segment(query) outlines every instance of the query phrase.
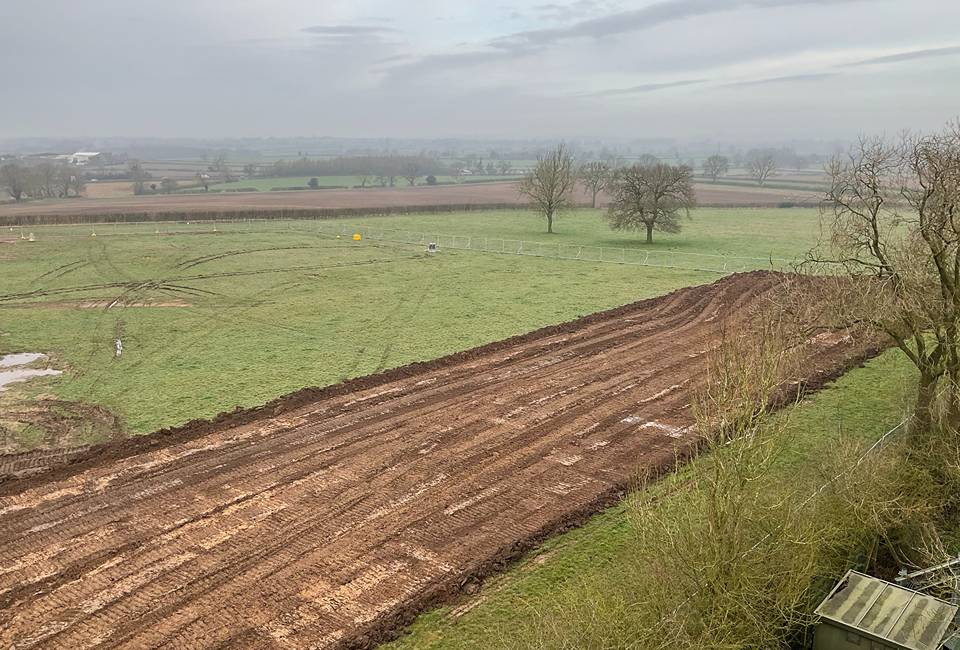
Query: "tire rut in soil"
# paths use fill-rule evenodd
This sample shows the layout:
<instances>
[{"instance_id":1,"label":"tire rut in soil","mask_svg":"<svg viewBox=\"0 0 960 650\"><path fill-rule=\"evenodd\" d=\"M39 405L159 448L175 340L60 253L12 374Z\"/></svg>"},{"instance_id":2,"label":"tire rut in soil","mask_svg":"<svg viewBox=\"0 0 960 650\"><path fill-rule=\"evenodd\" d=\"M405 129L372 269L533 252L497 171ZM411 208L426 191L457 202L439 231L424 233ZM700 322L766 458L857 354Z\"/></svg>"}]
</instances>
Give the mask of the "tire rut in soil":
<instances>
[{"instance_id":1,"label":"tire rut in soil","mask_svg":"<svg viewBox=\"0 0 960 650\"><path fill-rule=\"evenodd\" d=\"M0 488L0 644L22 647L147 647L165 643L193 647L362 647L390 637L418 612L482 578L549 535L577 523L622 494L638 470L667 471L696 448L688 405L703 379L708 350L718 342L720 325L733 323L779 281L775 274L742 274L447 357L322 389L308 389L261 407L131 441L95 448L71 465ZM819 345L811 350L811 386L874 353L852 344Z\"/></svg>"}]
</instances>

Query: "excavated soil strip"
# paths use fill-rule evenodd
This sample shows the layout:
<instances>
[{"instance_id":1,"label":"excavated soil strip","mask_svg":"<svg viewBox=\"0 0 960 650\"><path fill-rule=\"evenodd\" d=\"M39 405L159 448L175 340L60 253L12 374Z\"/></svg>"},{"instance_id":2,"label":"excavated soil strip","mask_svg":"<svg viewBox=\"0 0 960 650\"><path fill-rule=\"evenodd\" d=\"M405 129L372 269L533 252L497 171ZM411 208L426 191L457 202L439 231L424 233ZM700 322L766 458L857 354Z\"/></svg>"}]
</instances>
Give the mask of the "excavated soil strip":
<instances>
[{"instance_id":1,"label":"excavated soil strip","mask_svg":"<svg viewBox=\"0 0 960 650\"><path fill-rule=\"evenodd\" d=\"M322 390L305 390L262 407L103 448L43 476L6 483L0 503L0 645L7 647L207 647L292 648L365 647L395 635L413 616L500 567L547 536L576 523L620 496L638 468L665 471L696 445L689 410L693 390L702 383L707 354L717 343L719 324L736 319L779 281L775 274L751 272L455 355ZM820 336L810 343L809 384L817 385L871 353L838 336Z\"/></svg>"}]
</instances>

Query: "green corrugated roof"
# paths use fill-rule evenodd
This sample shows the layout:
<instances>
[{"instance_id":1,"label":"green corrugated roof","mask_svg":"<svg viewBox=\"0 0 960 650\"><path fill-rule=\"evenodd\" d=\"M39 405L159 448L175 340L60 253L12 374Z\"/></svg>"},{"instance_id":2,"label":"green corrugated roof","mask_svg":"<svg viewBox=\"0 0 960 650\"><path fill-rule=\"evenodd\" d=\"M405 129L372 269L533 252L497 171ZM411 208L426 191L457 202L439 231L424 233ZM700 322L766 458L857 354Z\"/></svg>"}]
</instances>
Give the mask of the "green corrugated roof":
<instances>
[{"instance_id":1,"label":"green corrugated roof","mask_svg":"<svg viewBox=\"0 0 960 650\"><path fill-rule=\"evenodd\" d=\"M958 607L944 601L850 570L844 578L818 607L816 613L847 628L861 632L876 639L894 643L911 650L937 650L958 611Z\"/></svg>"}]
</instances>

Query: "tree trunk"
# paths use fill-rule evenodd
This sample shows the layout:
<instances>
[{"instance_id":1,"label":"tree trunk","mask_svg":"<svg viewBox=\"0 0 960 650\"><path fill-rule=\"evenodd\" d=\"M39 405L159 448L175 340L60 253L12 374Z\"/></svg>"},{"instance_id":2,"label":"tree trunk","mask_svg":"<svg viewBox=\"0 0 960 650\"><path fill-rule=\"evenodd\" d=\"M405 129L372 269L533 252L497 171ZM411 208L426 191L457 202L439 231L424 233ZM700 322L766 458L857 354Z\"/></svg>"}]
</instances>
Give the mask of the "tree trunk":
<instances>
[{"instance_id":1,"label":"tree trunk","mask_svg":"<svg viewBox=\"0 0 960 650\"><path fill-rule=\"evenodd\" d=\"M548 234L553 234L552 226L553 220L553 216L552 212L548 212L546 216L547 216L548 226Z\"/></svg>"},{"instance_id":2,"label":"tree trunk","mask_svg":"<svg viewBox=\"0 0 960 650\"><path fill-rule=\"evenodd\" d=\"M653 241L653 223L646 223L646 243L650 245Z\"/></svg>"},{"instance_id":3,"label":"tree trunk","mask_svg":"<svg viewBox=\"0 0 960 650\"><path fill-rule=\"evenodd\" d=\"M936 392L939 376L934 376L921 372L918 387L916 404L913 418L911 424L911 432L914 436L927 434L930 430L934 423L934 413Z\"/></svg>"},{"instance_id":4,"label":"tree trunk","mask_svg":"<svg viewBox=\"0 0 960 650\"><path fill-rule=\"evenodd\" d=\"M949 382L948 387L948 401L947 424L952 432L960 432L960 367L953 366L949 369L947 378Z\"/></svg>"},{"instance_id":5,"label":"tree trunk","mask_svg":"<svg viewBox=\"0 0 960 650\"><path fill-rule=\"evenodd\" d=\"M592 208L596 208L596 204L597 194L598 194L597 190L593 190L592 195L592 202L591 206Z\"/></svg>"}]
</instances>

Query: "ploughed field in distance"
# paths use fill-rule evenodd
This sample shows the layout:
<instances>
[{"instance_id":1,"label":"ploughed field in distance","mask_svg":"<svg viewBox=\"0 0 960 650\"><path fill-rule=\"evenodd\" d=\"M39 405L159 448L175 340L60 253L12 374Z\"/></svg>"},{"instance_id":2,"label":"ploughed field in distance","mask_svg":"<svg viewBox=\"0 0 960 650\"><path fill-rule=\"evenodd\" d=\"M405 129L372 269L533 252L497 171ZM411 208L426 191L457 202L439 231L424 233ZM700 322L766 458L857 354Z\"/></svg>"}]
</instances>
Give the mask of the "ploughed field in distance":
<instances>
[{"instance_id":1,"label":"ploughed field in distance","mask_svg":"<svg viewBox=\"0 0 960 650\"><path fill-rule=\"evenodd\" d=\"M359 210L443 206L456 207L477 206L525 207L530 201L518 193L515 181L456 185L355 189L348 190L330 189L312 191L246 192L199 194L184 194L35 201L0 204L0 225L39 223L71 222L78 217L88 217L98 221L106 215L121 216L134 220L145 216L174 215L178 218L218 218L241 212L249 217L278 214L284 212L310 214L310 210ZM816 206L823 193L805 190L699 184L695 187L700 205L775 207L783 203ZM590 196L578 187L574 198L581 204L589 204ZM600 196L600 205L605 205L605 196Z\"/></svg>"},{"instance_id":2,"label":"ploughed field in distance","mask_svg":"<svg viewBox=\"0 0 960 650\"><path fill-rule=\"evenodd\" d=\"M211 425L191 425L173 434L148 436L81 462L0 487L0 646L6 648L181 647L318 648L369 645L395 634L412 616L502 565L540 540L617 499L640 469L665 470L695 441L690 403L703 381L708 354L719 342L721 325L739 319L779 281L775 273L736 275L448 357L320 390L307 390L250 414ZM822 335L809 341L807 377L813 380L838 373L866 353L848 338Z\"/></svg>"}]
</instances>

